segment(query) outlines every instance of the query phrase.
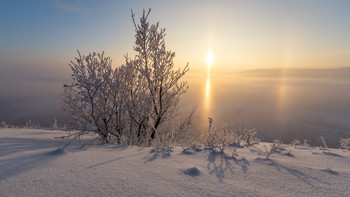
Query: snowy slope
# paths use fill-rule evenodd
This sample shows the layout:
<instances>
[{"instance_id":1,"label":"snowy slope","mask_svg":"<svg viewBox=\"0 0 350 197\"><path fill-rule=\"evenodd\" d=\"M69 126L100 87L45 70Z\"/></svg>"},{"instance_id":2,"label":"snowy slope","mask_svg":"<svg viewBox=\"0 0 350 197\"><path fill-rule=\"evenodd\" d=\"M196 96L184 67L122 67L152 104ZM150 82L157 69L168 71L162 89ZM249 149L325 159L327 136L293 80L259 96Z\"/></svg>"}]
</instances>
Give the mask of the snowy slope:
<instances>
[{"instance_id":1,"label":"snowy slope","mask_svg":"<svg viewBox=\"0 0 350 197\"><path fill-rule=\"evenodd\" d=\"M64 131L53 131L22 129L0 129L0 196L350 196L350 153L335 149L324 151L317 148L291 148L291 155L279 154L273 154L269 159L265 159L266 154L264 146L270 147L269 143L262 143L252 148L242 148L237 150L238 154L236 158L231 157L231 153L222 154L203 149L199 149L185 152L179 147L174 148L170 155L152 152L152 148L117 146L113 145L99 144L92 137L80 140L80 144L74 144L70 146L63 152L57 151L57 147L62 146L64 140L53 138L65 135Z\"/></svg>"}]
</instances>

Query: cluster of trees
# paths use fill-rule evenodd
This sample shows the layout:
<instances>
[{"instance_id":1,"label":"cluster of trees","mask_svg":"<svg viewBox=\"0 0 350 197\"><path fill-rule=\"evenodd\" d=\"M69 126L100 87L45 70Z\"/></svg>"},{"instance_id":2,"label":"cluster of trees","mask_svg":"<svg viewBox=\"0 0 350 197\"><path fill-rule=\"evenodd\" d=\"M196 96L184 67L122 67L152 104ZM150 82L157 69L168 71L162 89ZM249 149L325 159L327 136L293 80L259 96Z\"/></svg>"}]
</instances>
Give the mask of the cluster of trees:
<instances>
[{"instance_id":1,"label":"cluster of trees","mask_svg":"<svg viewBox=\"0 0 350 197\"><path fill-rule=\"evenodd\" d=\"M64 85L64 93L62 98L65 110L71 113L82 131L95 132L108 143L112 142L129 144L150 145L162 136L173 137L179 133L188 129L191 123L193 113L188 117L181 121L173 124L178 118L178 105L181 95L187 91L188 86L186 81L180 81L189 69L188 64L182 69L175 69L173 61L175 53L166 49L164 37L165 37L165 29L159 27L159 23L149 25L148 18L151 10L149 8L148 12L144 10L139 24L135 20L135 14L131 11L132 20L135 28L136 38L134 49L137 53L133 59L125 55L125 63L114 69L112 67L112 61L110 57L105 57L104 53L91 53L86 56L82 55L78 52L78 57L73 60L69 65L73 73L72 78L73 81L71 85Z\"/></svg>"}]
</instances>

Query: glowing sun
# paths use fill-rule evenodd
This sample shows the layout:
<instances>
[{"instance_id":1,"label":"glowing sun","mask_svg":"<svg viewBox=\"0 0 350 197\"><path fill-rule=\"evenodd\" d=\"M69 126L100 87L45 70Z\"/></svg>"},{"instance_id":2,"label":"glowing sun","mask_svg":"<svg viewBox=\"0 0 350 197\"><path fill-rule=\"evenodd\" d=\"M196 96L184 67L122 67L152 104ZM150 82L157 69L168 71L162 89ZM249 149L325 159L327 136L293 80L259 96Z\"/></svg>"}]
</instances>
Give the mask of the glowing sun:
<instances>
[{"instance_id":1,"label":"glowing sun","mask_svg":"<svg viewBox=\"0 0 350 197\"><path fill-rule=\"evenodd\" d=\"M211 65L212 62L214 57L213 56L212 52L208 52L206 56L206 60L208 65Z\"/></svg>"}]
</instances>

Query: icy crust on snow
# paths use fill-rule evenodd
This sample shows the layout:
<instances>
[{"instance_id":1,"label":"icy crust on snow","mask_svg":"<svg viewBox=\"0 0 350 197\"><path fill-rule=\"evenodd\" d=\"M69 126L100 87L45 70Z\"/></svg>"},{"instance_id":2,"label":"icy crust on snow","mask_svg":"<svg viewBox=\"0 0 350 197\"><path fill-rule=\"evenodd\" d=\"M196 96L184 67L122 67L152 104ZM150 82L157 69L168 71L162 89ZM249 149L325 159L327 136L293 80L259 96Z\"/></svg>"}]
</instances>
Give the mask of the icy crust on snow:
<instances>
[{"instance_id":1,"label":"icy crust on snow","mask_svg":"<svg viewBox=\"0 0 350 197\"><path fill-rule=\"evenodd\" d=\"M314 147L302 147L296 148L290 147L290 154L275 153L266 159L265 145L267 148L272 144L262 143L251 148L237 148L238 156L232 157L230 150L224 153L214 152L206 149L184 150L180 147L173 148L170 154L155 151L151 148L101 144L92 136L84 138L62 151L56 148L62 147L65 141L58 137L65 136L66 132L62 131L19 129L0 129L0 196L123 196L350 196L350 153L335 149L322 150Z\"/></svg>"}]
</instances>

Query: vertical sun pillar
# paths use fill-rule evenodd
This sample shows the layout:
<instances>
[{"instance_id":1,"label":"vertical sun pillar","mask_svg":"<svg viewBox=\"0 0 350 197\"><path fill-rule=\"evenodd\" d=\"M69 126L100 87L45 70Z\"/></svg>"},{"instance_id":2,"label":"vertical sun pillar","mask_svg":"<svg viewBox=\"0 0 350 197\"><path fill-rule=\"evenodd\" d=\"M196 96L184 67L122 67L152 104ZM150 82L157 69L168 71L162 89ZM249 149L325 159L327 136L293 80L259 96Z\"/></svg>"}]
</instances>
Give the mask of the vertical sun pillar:
<instances>
[{"instance_id":1,"label":"vertical sun pillar","mask_svg":"<svg viewBox=\"0 0 350 197\"><path fill-rule=\"evenodd\" d=\"M211 51L209 50L206 57L207 69L207 76L205 90L205 114L206 118L211 115L211 108L210 91L210 67L212 63L213 59L213 55Z\"/></svg>"}]
</instances>

